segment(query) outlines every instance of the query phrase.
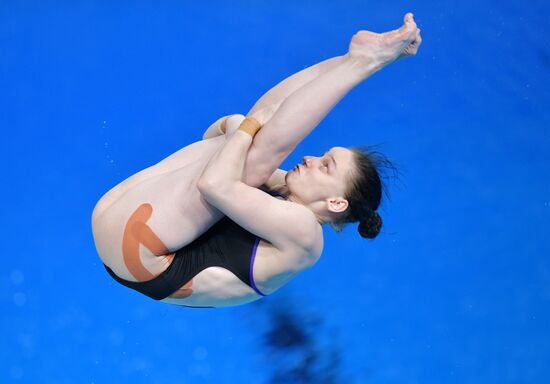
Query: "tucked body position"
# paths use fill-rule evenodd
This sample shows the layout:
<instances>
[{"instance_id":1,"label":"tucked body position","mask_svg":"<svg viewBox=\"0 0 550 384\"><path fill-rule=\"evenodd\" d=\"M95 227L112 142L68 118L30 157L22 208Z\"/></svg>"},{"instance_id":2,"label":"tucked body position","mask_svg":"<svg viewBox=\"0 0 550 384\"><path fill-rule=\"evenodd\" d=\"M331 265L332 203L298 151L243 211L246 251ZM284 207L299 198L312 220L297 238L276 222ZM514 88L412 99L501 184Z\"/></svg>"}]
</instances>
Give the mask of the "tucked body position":
<instances>
[{"instance_id":1,"label":"tucked body position","mask_svg":"<svg viewBox=\"0 0 550 384\"><path fill-rule=\"evenodd\" d=\"M383 188L377 167L385 160L359 148L332 147L319 156L305 156L302 162L288 172L278 168L293 150L349 91L379 70L401 58L416 54L422 39L412 14L408 13L399 29L380 34L362 30L352 36L347 54L329 59L298 72L276 85L258 100L246 116L238 114L221 117L208 128L200 141L190 144L154 165L133 175L110 190L97 202L92 215L92 227L96 248L109 274L121 284L162 302L192 307L217 307L239 305L256 300L275 291L301 272L315 264L323 252L323 225L328 224L339 232L346 223L358 223L359 234L365 238L375 238L383 225L377 209L381 202Z\"/></svg>"}]
</instances>

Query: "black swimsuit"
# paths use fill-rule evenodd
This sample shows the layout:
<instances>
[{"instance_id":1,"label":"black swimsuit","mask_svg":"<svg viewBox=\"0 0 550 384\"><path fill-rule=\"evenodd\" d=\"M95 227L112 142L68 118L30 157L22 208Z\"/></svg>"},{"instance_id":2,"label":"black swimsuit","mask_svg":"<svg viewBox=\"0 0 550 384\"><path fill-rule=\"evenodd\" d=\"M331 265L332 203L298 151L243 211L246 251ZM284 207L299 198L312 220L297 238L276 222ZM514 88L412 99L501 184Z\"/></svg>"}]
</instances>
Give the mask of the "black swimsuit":
<instances>
[{"instance_id":1,"label":"black swimsuit","mask_svg":"<svg viewBox=\"0 0 550 384\"><path fill-rule=\"evenodd\" d=\"M227 269L237 276L242 281L253 289L261 296L265 296L255 285L253 277L253 263L260 238L242 228L226 216L225 216L208 230L188 245L176 251L173 261L166 270L151 280L143 282L134 282L122 279L115 274L110 268L105 265L106 270L115 280L124 285L156 300L161 300L171 295L200 272L208 267L217 266Z\"/></svg>"}]
</instances>

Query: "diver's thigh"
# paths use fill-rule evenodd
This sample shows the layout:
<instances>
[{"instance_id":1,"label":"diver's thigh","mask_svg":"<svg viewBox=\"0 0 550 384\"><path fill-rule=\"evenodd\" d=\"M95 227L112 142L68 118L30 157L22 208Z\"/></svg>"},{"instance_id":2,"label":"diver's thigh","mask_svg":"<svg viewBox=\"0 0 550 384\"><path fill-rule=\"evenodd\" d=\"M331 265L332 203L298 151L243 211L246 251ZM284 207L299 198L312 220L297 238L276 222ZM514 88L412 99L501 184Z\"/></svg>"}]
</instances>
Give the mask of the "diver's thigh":
<instances>
[{"instance_id":1,"label":"diver's thigh","mask_svg":"<svg viewBox=\"0 0 550 384\"><path fill-rule=\"evenodd\" d=\"M209 160L225 142L225 136L223 135L222 135L198 141L188 145L185 147L173 153L154 165L157 171L161 173L172 171L198 161L202 161Z\"/></svg>"},{"instance_id":2,"label":"diver's thigh","mask_svg":"<svg viewBox=\"0 0 550 384\"><path fill-rule=\"evenodd\" d=\"M206 164L198 162L173 171L152 177L140 183L127 191L105 210L101 216L92 223L96 248L103 262L122 278L133 281L137 281L130 272L131 266L140 264L154 276L159 274L166 269L168 265L165 255L186 246L202 234L223 216L220 211L206 202L197 188L196 183ZM145 241L139 246L138 257L125 251L124 240L128 235L130 219L146 211L146 215L141 220L140 227L152 234L166 250L160 253L148 247ZM129 261L128 257L140 259Z\"/></svg>"},{"instance_id":3,"label":"diver's thigh","mask_svg":"<svg viewBox=\"0 0 550 384\"><path fill-rule=\"evenodd\" d=\"M197 162L167 173L163 174L151 182L147 182L136 191L136 200L142 199L149 195L153 211L148 223L163 240L170 252L175 251L187 245L198 237L224 215L205 200L197 187L197 182L203 172L206 162Z\"/></svg>"},{"instance_id":4,"label":"diver's thigh","mask_svg":"<svg viewBox=\"0 0 550 384\"><path fill-rule=\"evenodd\" d=\"M135 186L153 177L176 170L176 169L183 168L190 164L200 162L206 163L217 151L224 142L224 136L213 138L192 143L172 154L154 165L149 167L134 174L112 188L106 193L101 198L95 206L92 216L92 221L94 221L112 204L120 197Z\"/></svg>"}]
</instances>

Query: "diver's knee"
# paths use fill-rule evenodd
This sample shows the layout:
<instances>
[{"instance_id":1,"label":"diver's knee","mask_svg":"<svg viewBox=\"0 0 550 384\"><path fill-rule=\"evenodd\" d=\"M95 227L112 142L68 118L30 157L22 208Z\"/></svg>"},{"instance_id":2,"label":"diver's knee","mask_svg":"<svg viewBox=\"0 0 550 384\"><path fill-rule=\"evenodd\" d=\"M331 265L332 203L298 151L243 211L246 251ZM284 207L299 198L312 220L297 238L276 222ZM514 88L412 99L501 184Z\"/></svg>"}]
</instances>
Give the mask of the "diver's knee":
<instances>
[{"instance_id":1,"label":"diver's knee","mask_svg":"<svg viewBox=\"0 0 550 384\"><path fill-rule=\"evenodd\" d=\"M225 132L228 137L230 136L237 130L241 123L245 118L245 116L241 114L234 114L229 117L225 122Z\"/></svg>"}]
</instances>

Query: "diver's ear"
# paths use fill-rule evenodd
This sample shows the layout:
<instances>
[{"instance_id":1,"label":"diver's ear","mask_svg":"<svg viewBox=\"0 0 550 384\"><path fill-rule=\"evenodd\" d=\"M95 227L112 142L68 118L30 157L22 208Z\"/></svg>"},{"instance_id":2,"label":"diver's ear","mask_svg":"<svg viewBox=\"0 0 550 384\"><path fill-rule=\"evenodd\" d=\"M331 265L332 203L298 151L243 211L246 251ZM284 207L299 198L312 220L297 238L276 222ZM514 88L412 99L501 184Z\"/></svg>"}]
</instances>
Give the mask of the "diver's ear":
<instances>
[{"instance_id":1,"label":"diver's ear","mask_svg":"<svg viewBox=\"0 0 550 384\"><path fill-rule=\"evenodd\" d=\"M349 204L347 200L341 197L336 197L334 198L327 198L326 201L328 210L335 213L339 213L344 211L348 208Z\"/></svg>"}]
</instances>

